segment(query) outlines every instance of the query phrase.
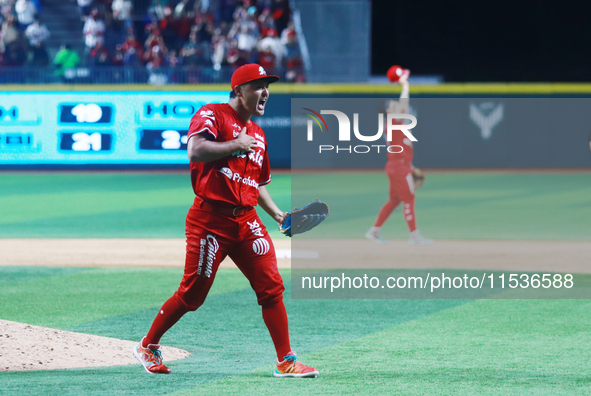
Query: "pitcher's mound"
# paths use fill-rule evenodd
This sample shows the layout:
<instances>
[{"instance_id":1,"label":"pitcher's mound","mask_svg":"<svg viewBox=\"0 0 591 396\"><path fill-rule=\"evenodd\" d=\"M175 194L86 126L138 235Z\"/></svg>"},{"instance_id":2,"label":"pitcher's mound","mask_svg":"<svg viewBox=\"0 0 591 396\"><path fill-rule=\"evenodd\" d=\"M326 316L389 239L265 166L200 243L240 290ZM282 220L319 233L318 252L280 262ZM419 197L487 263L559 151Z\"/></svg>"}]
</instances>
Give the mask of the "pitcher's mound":
<instances>
[{"instance_id":1,"label":"pitcher's mound","mask_svg":"<svg viewBox=\"0 0 591 396\"><path fill-rule=\"evenodd\" d=\"M0 320L0 371L33 370L46 370L140 364L133 355L133 348L138 341L129 341L87 334L59 330L4 320ZM189 352L175 348L162 346L162 353L166 362L182 359L191 356ZM143 375L144 368L138 367Z\"/></svg>"}]
</instances>

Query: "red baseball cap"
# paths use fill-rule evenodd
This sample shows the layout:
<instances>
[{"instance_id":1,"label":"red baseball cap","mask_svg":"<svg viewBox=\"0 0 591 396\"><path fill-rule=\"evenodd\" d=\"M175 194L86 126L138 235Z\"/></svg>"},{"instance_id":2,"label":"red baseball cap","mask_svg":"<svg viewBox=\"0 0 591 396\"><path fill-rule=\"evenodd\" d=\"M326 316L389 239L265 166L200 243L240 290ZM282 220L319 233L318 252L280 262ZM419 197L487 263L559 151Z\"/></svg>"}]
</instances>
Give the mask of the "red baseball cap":
<instances>
[{"instance_id":1,"label":"red baseball cap","mask_svg":"<svg viewBox=\"0 0 591 396\"><path fill-rule=\"evenodd\" d=\"M410 69L405 69L400 66L396 65L393 65L387 72L387 76L390 82L398 82L400 77L404 74L406 73L410 73Z\"/></svg>"},{"instance_id":2,"label":"red baseball cap","mask_svg":"<svg viewBox=\"0 0 591 396\"><path fill-rule=\"evenodd\" d=\"M231 84L232 90L237 86L253 81L257 80L264 79L271 83L278 81L280 77L273 75L267 75L267 74L263 67L258 64L247 64L242 66L235 70L231 78Z\"/></svg>"}]
</instances>

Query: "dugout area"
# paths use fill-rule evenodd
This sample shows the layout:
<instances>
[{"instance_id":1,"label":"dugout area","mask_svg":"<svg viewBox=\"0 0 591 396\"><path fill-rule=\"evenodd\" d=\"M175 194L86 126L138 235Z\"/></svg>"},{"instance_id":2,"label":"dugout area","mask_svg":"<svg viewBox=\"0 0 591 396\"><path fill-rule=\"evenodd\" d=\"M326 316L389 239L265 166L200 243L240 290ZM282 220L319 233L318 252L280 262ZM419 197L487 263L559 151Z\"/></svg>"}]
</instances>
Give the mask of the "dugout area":
<instances>
[{"instance_id":1,"label":"dugout area","mask_svg":"<svg viewBox=\"0 0 591 396\"><path fill-rule=\"evenodd\" d=\"M281 269L287 289L285 296L293 346L302 360L322 370L317 380L292 381L288 384L271 377L273 349L248 282L236 268L221 268L211 293L200 311L186 315L162 340L164 345L187 350L191 356L170 363L174 375L163 377L147 376L138 364L59 370L7 371L0 367L1 394L144 394L148 385L157 394L270 394L286 390L302 394L388 394L395 393L452 394L494 393L505 394L573 394L589 392L589 300L584 299L380 300L291 299L290 269ZM175 291L182 273L182 263L169 266L131 266L115 253L117 247L143 240L152 252L163 251L169 241L173 251L182 249L184 217L193 197L185 172L5 172L0 174L0 216L3 253L1 260L0 319L135 342L142 337L163 301ZM417 217L422 232L435 240L434 246L416 247L419 256L430 256L430 248L456 247L435 257L443 268L457 264L458 250L481 244L518 244L521 240L532 246L577 246L563 251L563 266L581 264L580 273L588 273L583 261L591 240L590 217L591 174L587 171L498 171L482 172L438 171L428 173L428 182L417 194ZM321 244L323 235L343 235L355 243L375 247L362 236L387 192L381 180L387 177L380 171L333 176L357 180L352 200L342 201L311 181L309 189L322 192L322 198L334 207L332 217L311 233ZM121 265L98 265L95 254L62 254L71 237L84 253L84 239L104 241L102 259L107 259L111 248ZM280 207L291 207L291 174L278 172L268 188ZM379 249L401 246L407 232L399 208L384 227L384 235L394 242ZM53 237L64 259L51 264L26 262L36 249L50 249ZM25 246L19 261L14 237ZM531 259L536 262L544 252L531 251ZM0 343L6 345L8 334L1 334ZM176 252L171 263L182 258L182 252ZM527 249L519 259L526 265ZM280 242L280 233L269 227Z\"/></svg>"}]
</instances>

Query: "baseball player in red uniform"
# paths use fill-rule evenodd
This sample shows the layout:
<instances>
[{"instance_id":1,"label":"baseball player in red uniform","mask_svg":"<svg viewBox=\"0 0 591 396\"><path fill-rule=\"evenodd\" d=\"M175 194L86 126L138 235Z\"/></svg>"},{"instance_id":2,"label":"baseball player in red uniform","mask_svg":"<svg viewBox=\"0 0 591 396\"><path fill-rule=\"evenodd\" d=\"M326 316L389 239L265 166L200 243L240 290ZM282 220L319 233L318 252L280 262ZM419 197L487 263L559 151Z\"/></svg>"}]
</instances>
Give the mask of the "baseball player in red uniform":
<instances>
[{"instance_id":1,"label":"baseball player in red uniform","mask_svg":"<svg viewBox=\"0 0 591 396\"><path fill-rule=\"evenodd\" d=\"M184 275L179 288L171 298L166 301L157 315L147 335L134 347L134 354L149 374L170 374L171 370L163 364L159 343L162 336L187 312L197 310L203 303L211 287L220 264L228 255L248 279L262 308L262 315L277 352L277 364L274 375L278 377L316 377L319 371L300 362L290 346L287 315L282 297L284 286L277 268L277 260L272 240L254 208L257 204L281 225L287 214L277 207L265 187L271 180L265 132L251 120L251 116L262 116L269 96L269 84L278 80L277 76L268 75L261 65L247 64L237 69L231 79L232 92L229 103L204 105L192 118L188 135L188 155L190 160L191 182L196 196L186 218L187 247Z\"/></svg>"},{"instance_id":2,"label":"baseball player in red uniform","mask_svg":"<svg viewBox=\"0 0 591 396\"><path fill-rule=\"evenodd\" d=\"M416 226L414 181L412 173L413 147L412 142L401 130L393 131L391 145L403 146L403 151L399 153L388 153L388 158L385 169L389 179L389 199L382 207L374 224L365 234L366 238L381 244L388 242L380 234L381 227L400 203L403 202L404 217L410 231L409 244L424 245L432 243L433 239L427 239L422 236ZM402 86L400 101L390 100L386 103L386 112L396 114L408 113L409 91L408 77L411 71L397 67L393 71L398 81ZM394 123L402 124L403 120L393 119Z\"/></svg>"}]
</instances>

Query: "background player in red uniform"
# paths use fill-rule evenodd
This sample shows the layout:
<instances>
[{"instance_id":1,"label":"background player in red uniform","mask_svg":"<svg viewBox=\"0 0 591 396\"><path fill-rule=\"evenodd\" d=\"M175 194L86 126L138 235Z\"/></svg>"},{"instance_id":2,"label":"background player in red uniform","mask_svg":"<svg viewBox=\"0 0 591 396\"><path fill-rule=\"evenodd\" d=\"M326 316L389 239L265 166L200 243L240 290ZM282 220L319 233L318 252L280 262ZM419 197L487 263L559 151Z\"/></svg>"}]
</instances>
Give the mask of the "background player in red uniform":
<instances>
[{"instance_id":1,"label":"background player in red uniform","mask_svg":"<svg viewBox=\"0 0 591 396\"><path fill-rule=\"evenodd\" d=\"M412 142L401 130L395 130L392 135L392 140L389 144L403 147L402 153L388 153L388 159L385 169L389 179L389 199L382 207L374 224L365 234L366 238L379 243L387 243L380 233L381 227L400 203L404 202L403 213L410 232L409 243L417 245L423 245L432 243L433 239L427 239L422 236L416 226L414 181L412 174L413 147ZM398 82L403 86L399 101L391 100L386 102L386 112L396 114L408 113L409 104L409 88L408 77L411 71L398 69ZM395 120L393 122L402 124L403 120Z\"/></svg>"},{"instance_id":2,"label":"background player in red uniform","mask_svg":"<svg viewBox=\"0 0 591 396\"><path fill-rule=\"evenodd\" d=\"M280 377L316 377L319 371L300 363L290 346L287 315L282 297L284 286L277 268L277 260L272 240L254 208L257 204L281 225L287 215L277 207L265 187L271 180L266 138L262 129L251 120L251 116L262 116L269 96L268 84L277 81L279 77L267 75L264 69L256 64L248 64L237 69L231 78L232 91L229 103L205 105L193 116L188 134L188 153L191 163L191 182L196 196L187 216L186 223L187 249L184 275L178 290L161 308L148 333L134 349L134 354L148 373L168 374L172 371L162 363L159 342L164 333L189 311L197 310L203 303L214 280L218 268L224 257L229 256L248 279L262 308L263 319L269 331L277 353L277 367L273 375Z\"/></svg>"}]
</instances>

